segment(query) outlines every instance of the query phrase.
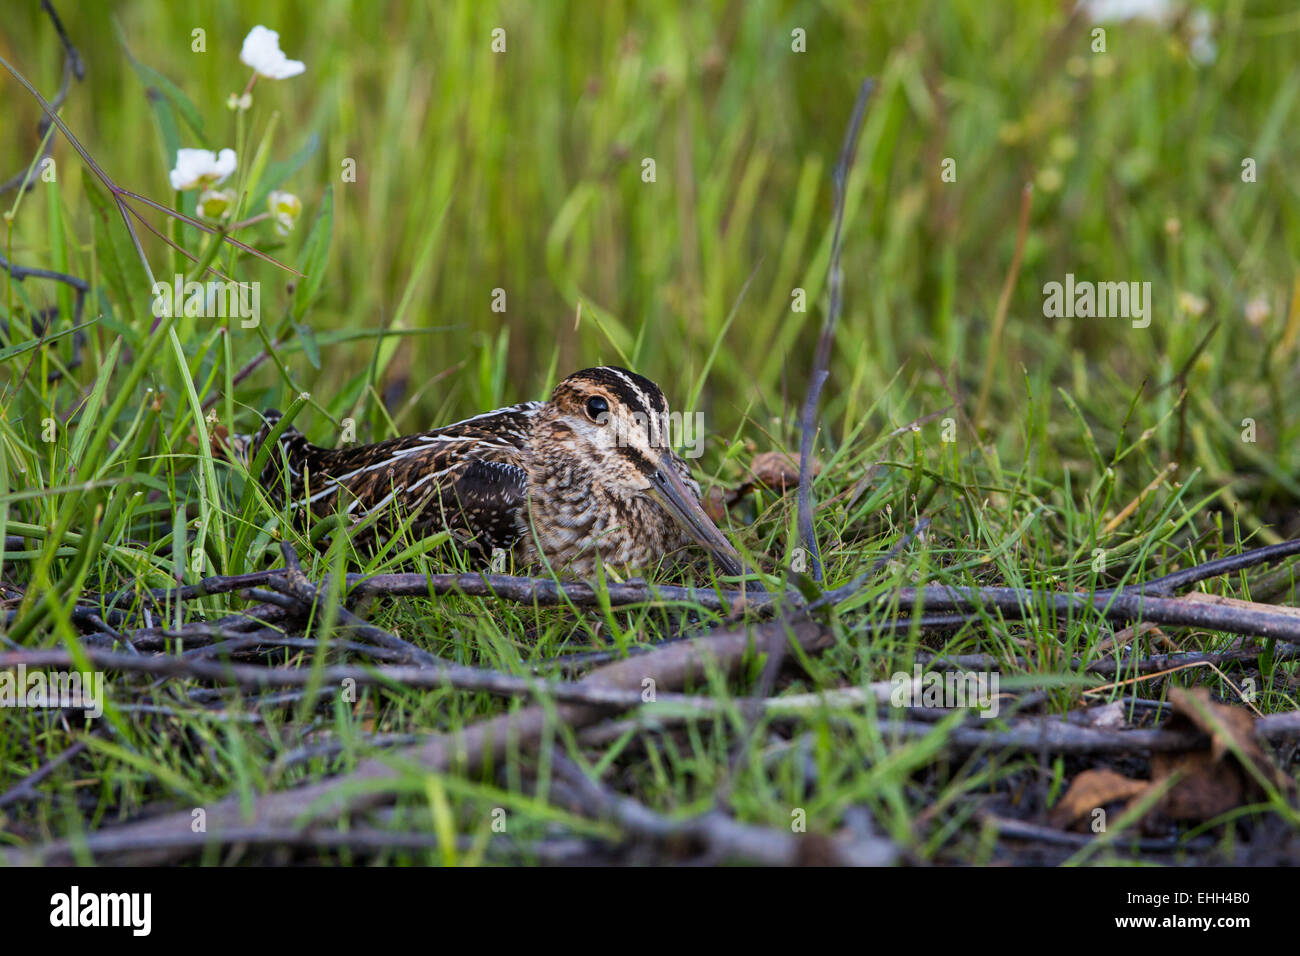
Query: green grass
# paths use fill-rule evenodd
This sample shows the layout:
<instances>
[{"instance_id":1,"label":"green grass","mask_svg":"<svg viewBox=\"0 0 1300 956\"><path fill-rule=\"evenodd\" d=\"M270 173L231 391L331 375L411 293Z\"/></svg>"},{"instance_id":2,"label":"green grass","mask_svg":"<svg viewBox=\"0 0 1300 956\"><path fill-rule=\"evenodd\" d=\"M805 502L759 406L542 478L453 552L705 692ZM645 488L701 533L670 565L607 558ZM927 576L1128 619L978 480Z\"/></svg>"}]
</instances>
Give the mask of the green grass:
<instances>
[{"instance_id":1,"label":"green grass","mask_svg":"<svg viewBox=\"0 0 1300 956\"><path fill-rule=\"evenodd\" d=\"M434 12L325 2L283 4L270 20L252 2L59 6L88 69L61 117L118 185L173 205L167 178L175 145L237 148L244 219L273 184L300 195L305 210L287 239L260 222L238 237L307 275L304 279L152 215L151 222L238 280L261 282L261 327L187 316L153 327L149 283L128 235L66 140L54 141L56 180L0 197L0 251L13 262L86 278L86 339L74 364L72 336L29 349L35 315L57 307L54 333L71 327L72 291L56 282L0 276L0 485L0 532L26 541L2 554L0 585L25 591L6 639L25 647L79 646L69 610L79 594L186 582L278 561L279 516L205 441L213 426L252 431L259 409L300 404L295 422L319 443L336 444L345 418L367 442L546 394L570 370L622 363L658 381L675 409L705 412L710 441L695 469L705 485L737 486L756 452L798 448L796 421L826 303L832 169L860 79L877 78L844 208L845 303L821 408L817 525L830 586L860 575L924 515L933 528L833 618L836 646L778 684L788 694L888 679L922 648L997 655L1003 679L1054 674L1049 712L1061 715L1085 703L1069 657L1092 660L1109 631L1090 615L1023 626L991 616L947 639L863 634L895 612L889 592L913 582L1002 583L1046 593L1106 587L1300 533L1300 305L1300 192L1288 165L1298 146L1297 18L1280 1L1212 4L1218 55L1209 66L1188 59L1184 28L1108 23L1106 54L1092 54L1087 23L1065 21L1060 2L640 4L448 4ZM737 818L783 829L802 806L814 832L834 833L857 806L920 861L987 862L1010 852L982 830L976 813L1018 799L1053 801L1083 764L1011 753L967 761L943 755L944 723L928 738L900 744L869 709L765 720L748 736L736 709L669 730L642 730L584 755L612 785L671 815L709 808L723 789ZM0 793L80 739L89 749L41 783L38 799L0 808L0 840L20 846L99 829L158 806L181 809L342 773L376 750L370 735L455 730L512 705L477 693L363 689L360 704L203 710L173 682L149 692L166 715L110 709L99 737L52 712L0 708ZM379 605L374 620L446 658L526 675L558 654L652 643L681 629L683 608L556 612L462 598ZM535 758L521 755L482 778L404 773L392 823L487 840L492 807L508 808L512 838L525 848L552 830L611 835L532 794ZM1044 318L1043 285L1065 278L1152 283L1153 321ZM728 533L778 576L796 548L794 500L761 492L732 511ZM50 97L63 65L58 39L35 5L7 15L0 53ZM255 22L280 30L284 51L308 64L303 77L257 83L246 115L225 108L248 80L237 49ZM39 151L39 105L6 75L0 176L19 170ZM1254 678L1262 713L1296 710L1296 664L1268 659L1228 667L1232 679ZM1139 696L1162 700L1170 686L1204 685L1226 700L1237 696L1217 672L1201 667L1136 685ZM1024 184L1035 184L1020 268L999 322ZM141 229L152 273L164 280L193 266ZM341 754L283 766L276 758L326 733L342 742ZM1227 648L1231 635L1172 628L1167 637L1185 650ZM387 861L476 862L481 849L390 852ZM240 608L240 599L221 595L173 609L177 622ZM727 702L754 690L758 660L739 679L696 688ZM1208 582L1212 593L1250 598L1263 573ZM447 570L432 552L368 568ZM174 83L180 97L145 97L152 69ZM345 564L338 548L313 559L313 579ZM1226 825L1208 829L1226 856L1243 834ZM1088 861L1128 858L1127 831ZM507 53L490 52L493 28L506 28ZM791 52L792 29L807 31L807 53ZM1295 603L1289 579L1266 599ZM1156 637L1141 635L1131 647L1156 654ZM194 29L206 30L206 53L191 52Z\"/></svg>"}]
</instances>

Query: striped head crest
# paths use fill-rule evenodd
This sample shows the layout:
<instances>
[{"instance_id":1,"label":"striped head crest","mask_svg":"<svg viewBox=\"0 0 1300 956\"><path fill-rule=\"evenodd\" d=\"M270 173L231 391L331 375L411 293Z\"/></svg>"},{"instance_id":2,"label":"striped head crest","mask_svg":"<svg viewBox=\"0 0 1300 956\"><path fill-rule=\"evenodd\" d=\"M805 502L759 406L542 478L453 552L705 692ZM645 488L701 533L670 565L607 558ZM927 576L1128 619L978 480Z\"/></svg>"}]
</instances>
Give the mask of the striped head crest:
<instances>
[{"instance_id":1,"label":"striped head crest","mask_svg":"<svg viewBox=\"0 0 1300 956\"><path fill-rule=\"evenodd\" d=\"M598 482L617 499L645 497L659 504L682 528L690 539L710 550L728 573L740 573L739 556L704 512L699 503L699 489L684 461L672 449L669 405L660 387L645 377L617 366L601 366L578 371L558 383L538 422L538 430L555 459L547 467L559 473L571 462L585 462L592 482Z\"/></svg>"},{"instance_id":2,"label":"striped head crest","mask_svg":"<svg viewBox=\"0 0 1300 956\"><path fill-rule=\"evenodd\" d=\"M669 404L659 386L644 376L616 366L602 366L585 369L572 374L559 383L552 394L551 407L567 418L571 427L595 447L609 449L623 449L626 457L639 464L656 463L659 457L671 451Z\"/></svg>"}]
</instances>

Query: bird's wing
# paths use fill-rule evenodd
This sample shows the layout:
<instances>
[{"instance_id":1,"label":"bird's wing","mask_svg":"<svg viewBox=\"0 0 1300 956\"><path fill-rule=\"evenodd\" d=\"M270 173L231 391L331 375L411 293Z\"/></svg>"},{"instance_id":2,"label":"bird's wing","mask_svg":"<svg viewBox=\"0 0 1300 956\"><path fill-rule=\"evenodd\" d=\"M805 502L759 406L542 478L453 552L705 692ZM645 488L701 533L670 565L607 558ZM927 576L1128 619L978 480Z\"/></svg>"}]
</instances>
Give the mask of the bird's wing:
<instances>
[{"instance_id":1,"label":"bird's wing","mask_svg":"<svg viewBox=\"0 0 1300 956\"><path fill-rule=\"evenodd\" d=\"M484 556L489 556L494 548L509 550L521 534L523 526L522 517L526 504L527 473L518 464L483 458L475 458L456 469L440 482L436 495L429 499L419 520L420 528L427 534L446 527L463 543L471 545Z\"/></svg>"},{"instance_id":2,"label":"bird's wing","mask_svg":"<svg viewBox=\"0 0 1300 956\"><path fill-rule=\"evenodd\" d=\"M314 513L325 514L341 511L356 520L376 511L391 513L392 520L381 520L381 524L391 527L418 511L412 530L418 537L446 528L462 542L488 555L493 547L509 548L518 536L527 480L521 456L538 403L524 403L423 433L403 436L356 448L326 449L306 444L300 435L282 438L296 503L307 502Z\"/></svg>"}]
</instances>

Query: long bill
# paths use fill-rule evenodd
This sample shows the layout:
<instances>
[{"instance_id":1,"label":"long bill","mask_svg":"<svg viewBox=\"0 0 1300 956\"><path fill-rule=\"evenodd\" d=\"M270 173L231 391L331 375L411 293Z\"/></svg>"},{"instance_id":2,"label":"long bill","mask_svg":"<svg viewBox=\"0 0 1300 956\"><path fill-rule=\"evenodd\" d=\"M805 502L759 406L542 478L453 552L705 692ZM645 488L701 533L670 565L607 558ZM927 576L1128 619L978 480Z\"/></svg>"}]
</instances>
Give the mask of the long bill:
<instances>
[{"instance_id":1,"label":"long bill","mask_svg":"<svg viewBox=\"0 0 1300 956\"><path fill-rule=\"evenodd\" d=\"M682 480L676 468L670 463L664 463L652 477L651 493L657 502L666 509L695 542L707 550L728 575L743 575L745 571L739 554L704 511L695 496Z\"/></svg>"}]
</instances>

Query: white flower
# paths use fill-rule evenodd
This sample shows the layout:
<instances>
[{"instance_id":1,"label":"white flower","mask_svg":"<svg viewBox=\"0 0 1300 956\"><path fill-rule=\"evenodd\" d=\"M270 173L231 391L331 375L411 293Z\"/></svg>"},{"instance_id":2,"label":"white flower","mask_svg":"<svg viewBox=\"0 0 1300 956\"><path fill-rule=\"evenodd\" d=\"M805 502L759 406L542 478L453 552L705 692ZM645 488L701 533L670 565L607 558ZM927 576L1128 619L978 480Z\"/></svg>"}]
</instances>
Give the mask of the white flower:
<instances>
[{"instance_id":1,"label":"white flower","mask_svg":"<svg viewBox=\"0 0 1300 956\"><path fill-rule=\"evenodd\" d=\"M302 210L301 200L294 194L278 190L270 192L267 198L268 210L275 224L275 232L281 236L287 236L292 230Z\"/></svg>"},{"instance_id":2,"label":"white flower","mask_svg":"<svg viewBox=\"0 0 1300 956\"><path fill-rule=\"evenodd\" d=\"M1213 36L1213 18L1207 9L1194 9L1178 0L1079 0L1076 10L1080 11L1093 23L1145 20L1163 27L1177 27L1193 61L1202 66L1213 64L1217 56L1217 44Z\"/></svg>"},{"instance_id":3,"label":"white flower","mask_svg":"<svg viewBox=\"0 0 1300 956\"><path fill-rule=\"evenodd\" d=\"M1189 52L1193 60L1201 65L1211 65L1217 57L1217 44L1213 36L1213 20L1209 12L1203 9L1195 10L1189 20Z\"/></svg>"},{"instance_id":4,"label":"white flower","mask_svg":"<svg viewBox=\"0 0 1300 956\"><path fill-rule=\"evenodd\" d=\"M289 60L281 50L279 44L279 33L257 24L248 34L243 44L240 55L241 61L252 68L258 74L269 79L284 79L303 73L306 65L301 61Z\"/></svg>"},{"instance_id":5,"label":"white flower","mask_svg":"<svg viewBox=\"0 0 1300 956\"><path fill-rule=\"evenodd\" d=\"M1177 298L1178 305L1181 311L1194 318L1199 317L1204 314L1208 307L1207 299L1189 291L1179 291Z\"/></svg>"},{"instance_id":6,"label":"white flower","mask_svg":"<svg viewBox=\"0 0 1300 956\"><path fill-rule=\"evenodd\" d=\"M1092 22L1123 21L1137 19L1143 19L1165 24L1173 19L1177 11L1175 5L1169 0L1080 0L1079 6Z\"/></svg>"},{"instance_id":7,"label":"white flower","mask_svg":"<svg viewBox=\"0 0 1300 956\"><path fill-rule=\"evenodd\" d=\"M197 212L204 218L216 220L227 218L233 210L237 198L234 189L227 189L218 191L206 190L200 195L197 205Z\"/></svg>"},{"instance_id":8,"label":"white flower","mask_svg":"<svg viewBox=\"0 0 1300 956\"><path fill-rule=\"evenodd\" d=\"M1271 306L1267 296L1260 293L1248 301L1245 306L1244 312L1246 320L1253 326L1260 327L1271 314Z\"/></svg>"},{"instance_id":9,"label":"white flower","mask_svg":"<svg viewBox=\"0 0 1300 956\"><path fill-rule=\"evenodd\" d=\"M176 164L169 175L171 185L174 190L182 191L197 188L207 188L221 183L235 171L237 163L234 149L225 148L218 154L202 149L180 149L177 153Z\"/></svg>"}]
</instances>

